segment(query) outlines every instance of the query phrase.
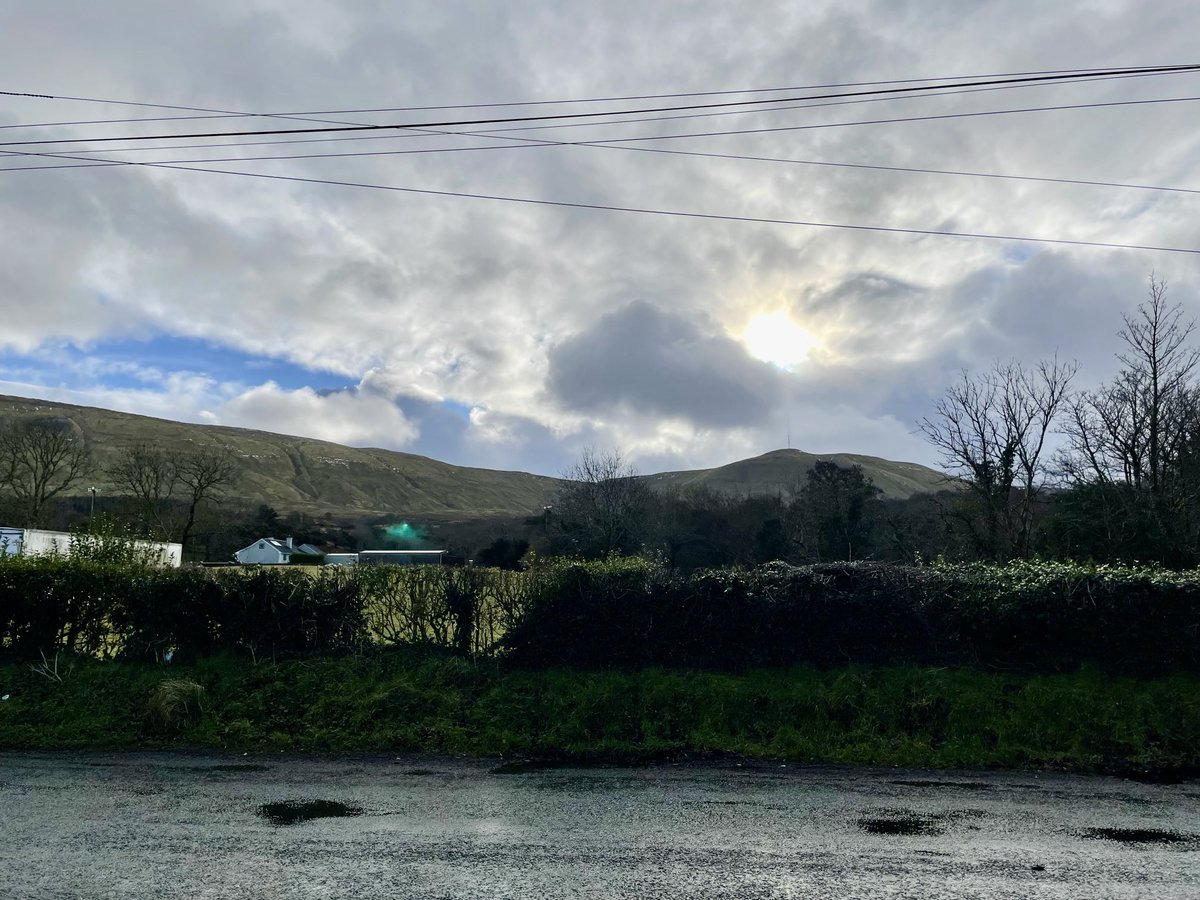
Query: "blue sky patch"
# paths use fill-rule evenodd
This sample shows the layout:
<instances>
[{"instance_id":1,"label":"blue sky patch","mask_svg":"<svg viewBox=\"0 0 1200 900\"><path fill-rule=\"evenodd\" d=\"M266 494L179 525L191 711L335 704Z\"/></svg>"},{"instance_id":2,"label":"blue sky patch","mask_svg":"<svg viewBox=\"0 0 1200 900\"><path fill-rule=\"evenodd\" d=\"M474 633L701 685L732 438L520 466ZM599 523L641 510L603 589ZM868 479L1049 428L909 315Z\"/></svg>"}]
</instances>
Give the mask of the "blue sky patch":
<instances>
[{"instance_id":1,"label":"blue sky patch","mask_svg":"<svg viewBox=\"0 0 1200 900\"><path fill-rule=\"evenodd\" d=\"M26 354L0 353L0 376L38 383L89 388L99 386L114 389L151 387L155 381L147 378L146 370L158 370L163 376L185 372L207 376L218 382L233 382L255 385L271 381L288 390L309 387L318 391L332 391L354 386L356 381L341 374L306 367L275 358L253 355L198 339L162 335L146 340L125 340L102 342L83 348L70 344Z\"/></svg>"}]
</instances>

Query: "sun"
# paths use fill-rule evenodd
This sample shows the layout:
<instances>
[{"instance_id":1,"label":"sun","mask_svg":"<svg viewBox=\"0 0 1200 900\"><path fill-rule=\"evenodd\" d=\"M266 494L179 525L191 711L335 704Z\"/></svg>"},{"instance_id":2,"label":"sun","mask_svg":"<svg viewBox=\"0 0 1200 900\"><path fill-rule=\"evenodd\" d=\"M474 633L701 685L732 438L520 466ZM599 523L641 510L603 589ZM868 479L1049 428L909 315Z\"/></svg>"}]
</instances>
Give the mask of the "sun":
<instances>
[{"instance_id":1,"label":"sun","mask_svg":"<svg viewBox=\"0 0 1200 900\"><path fill-rule=\"evenodd\" d=\"M787 313L780 311L755 316L748 324L742 335L742 341L750 354L756 358L783 368L791 368L803 362L820 343L816 336L794 322Z\"/></svg>"}]
</instances>

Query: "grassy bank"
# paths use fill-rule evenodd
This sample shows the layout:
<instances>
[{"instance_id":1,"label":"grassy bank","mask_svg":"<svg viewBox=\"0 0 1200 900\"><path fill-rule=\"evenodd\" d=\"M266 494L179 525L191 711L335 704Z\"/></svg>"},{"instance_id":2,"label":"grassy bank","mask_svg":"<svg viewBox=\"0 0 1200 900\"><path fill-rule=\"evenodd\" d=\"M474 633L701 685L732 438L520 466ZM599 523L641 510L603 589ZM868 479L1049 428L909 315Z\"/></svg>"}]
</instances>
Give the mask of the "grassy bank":
<instances>
[{"instance_id":1,"label":"grassy bank","mask_svg":"<svg viewBox=\"0 0 1200 900\"><path fill-rule=\"evenodd\" d=\"M936 767L1049 767L1088 771L1200 767L1200 678L1191 674L1150 680L1109 676L1090 670L1058 675L1004 675L965 670L909 667L765 670L736 675L648 670L634 672L505 672L440 653L411 649L360 656L262 663L221 656L183 667L81 659L59 660L58 678L17 665L0 666L0 730L0 750L171 747L306 751L406 751L458 754L637 758L672 754L731 753L809 762Z\"/></svg>"}]
</instances>

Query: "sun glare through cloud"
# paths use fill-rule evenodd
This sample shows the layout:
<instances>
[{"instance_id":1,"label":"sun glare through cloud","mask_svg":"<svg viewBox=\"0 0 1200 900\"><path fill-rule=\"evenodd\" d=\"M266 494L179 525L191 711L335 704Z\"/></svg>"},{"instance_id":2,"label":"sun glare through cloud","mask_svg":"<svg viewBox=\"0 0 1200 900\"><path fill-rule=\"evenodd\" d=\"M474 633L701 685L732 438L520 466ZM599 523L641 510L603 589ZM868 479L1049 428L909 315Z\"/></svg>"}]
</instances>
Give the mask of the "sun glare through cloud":
<instances>
[{"instance_id":1,"label":"sun glare through cloud","mask_svg":"<svg viewBox=\"0 0 1200 900\"><path fill-rule=\"evenodd\" d=\"M791 369L808 359L812 351L820 346L820 341L815 335L798 324L785 312L780 311L772 313L756 315L749 323L742 335L742 341L751 355L758 359L785 369Z\"/></svg>"}]
</instances>

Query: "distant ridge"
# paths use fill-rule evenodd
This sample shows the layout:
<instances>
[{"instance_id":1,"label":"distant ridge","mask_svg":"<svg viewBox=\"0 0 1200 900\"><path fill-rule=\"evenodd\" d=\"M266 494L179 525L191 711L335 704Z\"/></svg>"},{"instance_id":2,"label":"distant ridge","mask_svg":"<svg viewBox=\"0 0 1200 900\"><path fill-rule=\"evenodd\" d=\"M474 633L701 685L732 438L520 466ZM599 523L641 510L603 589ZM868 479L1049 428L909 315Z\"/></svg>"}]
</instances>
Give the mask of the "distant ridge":
<instances>
[{"instance_id":1,"label":"distant ridge","mask_svg":"<svg viewBox=\"0 0 1200 900\"><path fill-rule=\"evenodd\" d=\"M940 472L915 463L897 462L870 456L851 454L813 454L793 449L778 449L759 456L710 469L668 472L644 477L658 491L704 487L727 496L787 495L792 490L803 485L810 469L819 461L830 461L841 467L860 466L887 499L904 499L919 493L928 493L954 488L957 482Z\"/></svg>"},{"instance_id":2,"label":"distant ridge","mask_svg":"<svg viewBox=\"0 0 1200 900\"><path fill-rule=\"evenodd\" d=\"M117 493L103 473L128 447L145 442L169 450L216 444L228 446L239 460L239 475L229 494L246 505L269 504L281 512L297 511L328 518L403 516L443 520L496 518L537 514L554 501L562 483L560 479L526 473L457 466L419 455L374 448L352 448L330 442L241 428L187 423L65 403L0 395L0 421L26 417L60 419L80 432L95 454L98 468L75 492L94 485L103 496ZM946 476L921 465L850 454L813 455L796 450L779 450L712 469L672 472L641 476L657 491L703 486L732 497L786 494L791 486L802 484L809 469L819 460L830 460L841 466L860 464L887 498L902 498L951 486Z\"/></svg>"}]
</instances>

